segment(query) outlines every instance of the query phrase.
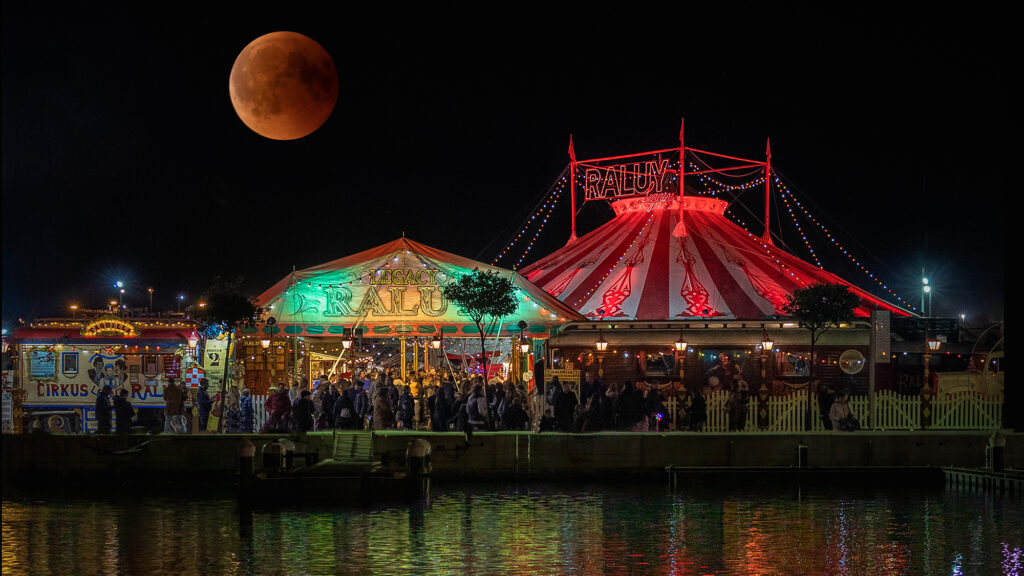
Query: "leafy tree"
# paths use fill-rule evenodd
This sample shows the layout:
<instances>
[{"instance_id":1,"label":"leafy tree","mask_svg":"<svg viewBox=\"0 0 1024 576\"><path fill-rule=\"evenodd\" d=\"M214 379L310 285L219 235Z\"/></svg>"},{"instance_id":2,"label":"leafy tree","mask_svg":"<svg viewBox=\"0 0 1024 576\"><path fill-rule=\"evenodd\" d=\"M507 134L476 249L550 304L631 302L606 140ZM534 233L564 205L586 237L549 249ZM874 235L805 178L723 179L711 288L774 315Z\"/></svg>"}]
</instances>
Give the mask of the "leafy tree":
<instances>
[{"instance_id":1,"label":"leafy tree","mask_svg":"<svg viewBox=\"0 0 1024 576\"><path fill-rule=\"evenodd\" d=\"M804 288L794 290L783 310L788 315L796 319L799 326L810 331L811 339L808 388L809 394L805 423L807 430L811 428L810 408L812 399L815 363L814 358L815 345L819 338L832 327L837 327L842 323L852 322L854 309L858 302L857 296L849 292L846 286L839 284L815 284Z\"/></svg>"},{"instance_id":2,"label":"leafy tree","mask_svg":"<svg viewBox=\"0 0 1024 576\"><path fill-rule=\"evenodd\" d=\"M476 324L480 338L485 380L487 376L487 359L485 346L486 336L484 328L486 317L493 322L516 311L518 307L514 284L510 278L506 278L493 271L481 271L475 268L472 273L463 275L442 288L442 292L447 300L456 304Z\"/></svg>"},{"instance_id":3,"label":"leafy tree","mask_svg":"<svg viewBox=\"0 0 1024 576\"><path fill-rule=\"evenodd\" d=\"M202 300L205 305L196 309L193 317L198 324L202 333L208 338L215 338L225 331L228 335L227 350L232 351L232 337L236 328L246 326L254 326L261 320L264 310L255 304L255 299L246 295L244 291L242 278L238 277L233 280L227 280L218 276L213 279L210 285L202 295ZM222 403L226 397L227 382L230 377L232 359L228 358L221 393ZM218 421L218 428L223 427L224 417Z\"/></svg>"}]
</instances>

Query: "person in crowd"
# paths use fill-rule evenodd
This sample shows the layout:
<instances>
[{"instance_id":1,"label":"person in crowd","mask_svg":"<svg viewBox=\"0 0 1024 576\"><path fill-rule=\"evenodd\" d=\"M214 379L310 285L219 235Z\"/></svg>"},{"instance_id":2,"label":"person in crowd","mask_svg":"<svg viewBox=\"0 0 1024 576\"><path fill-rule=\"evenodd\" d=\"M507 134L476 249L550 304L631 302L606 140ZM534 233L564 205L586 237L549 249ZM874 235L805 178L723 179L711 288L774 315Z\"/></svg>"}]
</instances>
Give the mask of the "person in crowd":
<instances>
[{"instance_id":1,"label":"person in crowd","mask_svg":"<svg viewBox=\"0 0 1024 576\"><path fill-rule=\"evenodd\" d=\"M610 406L610 401L604 392L591 394L585 407L583 414L583 421L580 427L580 432L594 432L606 429L605 419L607 410Z\"/></svg>"},{"instance_id":2,"label":"person in crowd","mask_svg":"<svg viewBox=\"0 0 1024 576\"><path fill-rule=\"evenodd\" d=\"M334 409L340 395L338 391L338 386L332 383L327 388L321 399L322 409L323 412L326 416L328 426L332 428L335 427L334 418L335 411Z\"/></svg>"},{"instance_id":3,"label":"person in crowd","mask_svg":"<svg viewBox=\"0 0 1024 576\"><path fill-rule=\"evenodd\" d=\"M453 392L454 388L452 383L446 380L441 387L437 389L433 397L431 416L431 430L437 432L449 431L449 420L452 416L450 412L450 405L446 395L449 390Z\"/></svg>"},{"instance_id":4,"label":"person in crowd","mask_svg":"<svg viewBox=\"0 0 1024 576\"><path fill-rule=\"evenodd\" d=\"M466 402L467 419L466 424L473 427L476 430L483 430L487 428L487 404L482 383L476 383L473 387L469 397Z\"/></svg>"},{"instance_id":5,"label":"person in crowd","mask_svg":"<svg viewBox=\"0 0 1024 576\"><path fill-rule=\"evenodd\" d=\"M519 396L515 396L508 407L505 411L501 423L501 428L505 430L526 430L529 424L529 417L523 406L522 400Z\"/></svg>"},{"instance_id":6,"label":"person in crowd","mask_svg":"<svg viewBox=\"0 0 1024 576\"><path fill-rule=\"evenodd\" d=\"M825 430L830 430L834 429L830 413L831 408L836 398L836 394L828 384L822 383L818 386L817 400L819 412L819 416Z\"/></svg>"},{"instance_id":7,"label":"person in crowd","mask_svg":"<svg viewBox=\"0 0 1024 576\"><path fill-rule=\"evenodd\" d=\"M386 388L385 387L378 390L373 406L372 426L373 430L385 430L394 428L394 407Z\"/></svg>"},{"instance_id":8,"label":"person in crowd","mask_svg":"<svg viewBox=\"0 0 1024 576\"><path fill-rule=\"evenodd\" d=\"M575 393L571 388L569 382L562 383L562 391L555 396L554 418L558 430L562 432L572 432L575 421L575 415L576 409L579 403Z\"/></svg>"},{"instance_id":9,"label":"person in crowd","mask_svg":"<svg viewBox=\"0 0 1024 576\"><path fill-rule=\"evenodd\" d=\"M252 401L251 393L248 388L244 388L241 393L239 402L240 422L240 432L247 433L253 433L255 430L255 412Z\"/></svg>"},{"instance_id":10,"label":"person in crowd","mask_svg":"<svg viewBox=\"0 0 1024 576\"><path fill-rule=\"evenodd\" d=\"M666 430L671 420L671 416L665 402L665 397L663 396L660 388L656 386L649 386L644 396L645 411L649 419L649 429L655 431L661 431Z\"/></svg>"},{"instance_id":11,"label":"person in crowd","mask_svg":"<svg viewBox=\"0 0 1024 576\"><path fill-rule=\"evenodd\" d=\"M237 386L231 384L222 408L222 413L225 419L224 430L227 433L240 433L242 430L242 419L240 407L240 395Z\"/></svg>"},{"instance_id":12,"label":"person in crowd","mask_svg":"<svg viewBox=\"0 0 1024 576\"><path fill-rule=\"evenodd\" d=\"M315 409L309 390L301 390L298 401L291 406L291 419L293 432L302 433L311 431L314 427L314 421Z\"/></svg>"},{"instance_id":13,"label":"person in crowd","mask_svg":"<svg viewBox=\"0 0 1024 576\"><path fill-rule=\"evenodd\" d=\"M702 431L707 417L706 407L706 401L702 390L695 388L692 395L690 405L688 411L688 415L690 422L690 429L693 431Z\"/></svg>"},{"instance_id":14,"label":"person in crowd","mask_svg":"<svg viewBox=\"0 0 1024 576\"><path fill-rule=\"evenodd\" d=\"M110 385L104 385L98 394L95 404L95 415L97 422L97 434L110 434L112 426L112 413L110 399L112 388Z\"/></svg>"},{"instance_id":15,"label":"person in crowd","mask_svg":"<svg viewBox=\"0 0 1024 576\"><path fill-rule=\"evenodd\" d=\"M398 400L397 416L399 428L409 430L415 429L414 419L415 402L409 386L404 386Z\"/></svg>"},{"instance_id":16,"label":"person in crowd","mask_svg":"<svg viewBox=\"0 0 1024 576\"><path fill-rule=\"evenodd\" d=\"M554 409L559 396L562 392L562 385L557 376L556 375L546 387L545 390L548 416L555 420Z\"/></svg>"},{"instance_id":17,"label":"person in crowd","mask_svg":"<svg viewBox=\"0 0 1024 576\"><path fill-rule=\"evenodd\" d=\"M371 406L367 392L364 385L355 385L349 390L351 399L354 419L352 423L352 429L359 430L363 430L366 419L371 412Z\"/></svg>"},{"instance_id":18,"label":"person in crowd","mask_svg":"<svg viewBox=\"0 0 1024 576\"><path fill-rule=\"evenodd\" d=\"M593 371L587 371L581 384L579 402L586 407L592 395L604 392L603 387L595 378Z\"/></svg>"},{"instance_id":19,"label":"person in crowd","mask_svg":"<svg viewBox=\"0 0 1024 576\"><path fill-rule=\"evenodd\" d=\"M288 391L289 401L293 404L299 400L301 391L300 384L298 380L293 380L291 387ZM283 381L281 381L278 387L283 387L284 385Z\"/></svg>"},{"instance_id":20,"label":"person in crowd","mask_svg":"<svg viewBox=\"0 0 1024 576\"><path fill-rule=\"evenodd\" d=\"M199 387L197 392L196 403L198 411L198 431L205 432L208 426L209 416L213 406L213 403L209 393L209 385L206 379L201 379Z\"/></svg>"},{"instance_id":21,"label":"person in crowd","mask_svg":"<svg viewBox=\"0 0 1024 576\"><path fill-rule=\"evenodd\" d=\"M859 423L855 425L851 415L850 407L847 402L848 396L843 393L838 393L830 409L829 414L833 430L853 431L859 428Z\"/></svg>"},{"instance_id":22,"label":"person in crowd","mask_svg":"<svg viewBox=\"0 0 1024 576\"><path fill-rule=\"evenodd\" d=\"M132 421L135 415L133 407L129 399L129 393L127 389L122 388L114 399L114 410L117 433L122 435L127 434L131 431L132 425Z\"/></svg>"},{"instance_id":23,"label":"person in crowd","mask_svg":"<svg viewBox=\"0 0 1024 576\"><path fill-rule=\"evenodd\" d=\"M333 406L334 410L333 421L334 427L340 429L354 429L362 421L357 417L353 402L353 394L349 392L352 388L339 395Z\"/></svg>"},{"instance_id":24,"label":"person in crowd","mask_svg":"<svg viewBox=\"0 0 1024 576\"><path fill-rule=\"evenodd\" d=\"M282 386L268 395L265 405L267 416L267 420L261 428L259 433L286 433L290 431L291 425L291 410L292 404L289 389Z\"/></svg>"},{"instance_id":25,"label":"person in crowd","mask_svg":"<svg viewBox=\"0 0 1024 576\"><path fill-rule=\"evenodd\" d=\"M730 394L726 404L726 408L729 418L729 431L739 431L744 429L746 425L747 415L747 404L743 397L741 390L735 388Z\"/></svg>"},{"instance_id":26,"label":"person in crowd","mask_svg":"<svg viewBox=\"0 0 1024 576\"><path fill-rule=\"evenodd\" d=\"M716 364L706 372L705 376L708 377L709 386L716 392L720 388L731 391L734 387L734 380L739 377L740 371L737 365L727 353L720 353Z\"/></svg>"},{"instance_id":27,"label":"person in crowd","mask_svg":"<svg viewBox=\"0 0 1024 576\"><path fill-rule=\"evenodd\" d=\"M643 396L633 381L626 381L619 395L618 410L618 423L620 429L637 432L645 432L648 428L648 419Z\"/></svg>"},{"instance_id":28,"label":"person in crowd","mask_svg":"<svg viewBox=\"0 0 1024 576\"><path fill-rule=\"evenodd\" d=\"M178 427L182 427L180 431L184 431L183 425L180 421L184 413L184 391L178 386L173 378L169 378L168 383L164 390L164 398L165 402L164 413L164 432L178 432L175 429L176 421Z\"/></svg>"}]
</instances>

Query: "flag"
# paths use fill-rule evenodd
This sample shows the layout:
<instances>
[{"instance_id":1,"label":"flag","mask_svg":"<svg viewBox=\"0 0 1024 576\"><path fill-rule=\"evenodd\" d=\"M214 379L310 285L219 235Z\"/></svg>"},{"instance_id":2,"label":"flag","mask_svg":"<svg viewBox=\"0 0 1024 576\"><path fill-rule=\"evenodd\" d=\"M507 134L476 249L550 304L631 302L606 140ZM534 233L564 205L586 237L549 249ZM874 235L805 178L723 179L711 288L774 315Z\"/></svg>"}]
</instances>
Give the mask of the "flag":
<instances>
[{"instance_id":1,"label":"flag","mask_svg":"<svg viewBox=\"0 0 1024 576\"><path fill-rule=\"evenodd\" d=\"M572 135L570 133L570 139L568 151L569 156L571 160L571 161L575 162L576 160L572 139Z\"/></svg>"}]
</instances>

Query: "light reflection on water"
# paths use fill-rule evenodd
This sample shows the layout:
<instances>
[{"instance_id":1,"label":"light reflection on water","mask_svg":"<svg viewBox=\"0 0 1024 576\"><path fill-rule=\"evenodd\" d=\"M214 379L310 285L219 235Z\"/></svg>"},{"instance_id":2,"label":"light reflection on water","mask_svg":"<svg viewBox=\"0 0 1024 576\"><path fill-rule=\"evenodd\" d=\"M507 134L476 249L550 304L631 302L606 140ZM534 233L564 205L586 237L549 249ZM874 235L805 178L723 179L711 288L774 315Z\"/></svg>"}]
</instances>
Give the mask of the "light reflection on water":
<instances>
[{"instance_id":1,"label":"light reflection on water","mask_svg":"<svg viewBox=\"0 0 1024 576\"><path fill-rule=\"evenodd\" d=\"M705 490L672 494L660 485L435 485L429 498L416 504L289 506L274 509L240 510L234 499L187 488L148 497L87 500L4 494L2 530L3 574L582 574L681 574L1021 574L1024 515L1020 499L954 492L849 492L763 489L755 491Z\"/></svg>"}]
</instances>

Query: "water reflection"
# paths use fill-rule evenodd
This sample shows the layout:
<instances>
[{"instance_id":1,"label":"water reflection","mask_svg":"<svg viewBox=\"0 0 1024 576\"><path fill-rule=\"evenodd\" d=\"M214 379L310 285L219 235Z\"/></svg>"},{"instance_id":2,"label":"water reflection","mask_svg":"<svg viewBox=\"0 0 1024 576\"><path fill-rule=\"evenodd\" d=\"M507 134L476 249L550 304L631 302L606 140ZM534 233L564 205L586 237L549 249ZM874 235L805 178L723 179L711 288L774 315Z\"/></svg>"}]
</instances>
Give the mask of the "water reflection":
<instances>
[{"instance_id":1,"label":"water reflection","mask_svg":"<svg viewBox=\"0 0 1024 576\"><path fill-rule=\"evenodd\" d=\"M322 506L244 509L232 498L191 491L152 497L101 498L94 501L4 495L3 508L3 574L526 574L854 574L1021 574L1024 519L1019 499L1001 500L991 496L951 492L913 493L875 492L721 491L705 490L672 494L660 486L534 485L435 486L430 499L409 505ZM281 494L285 504L295 495Z\"/></svg>"}]
</instances>

